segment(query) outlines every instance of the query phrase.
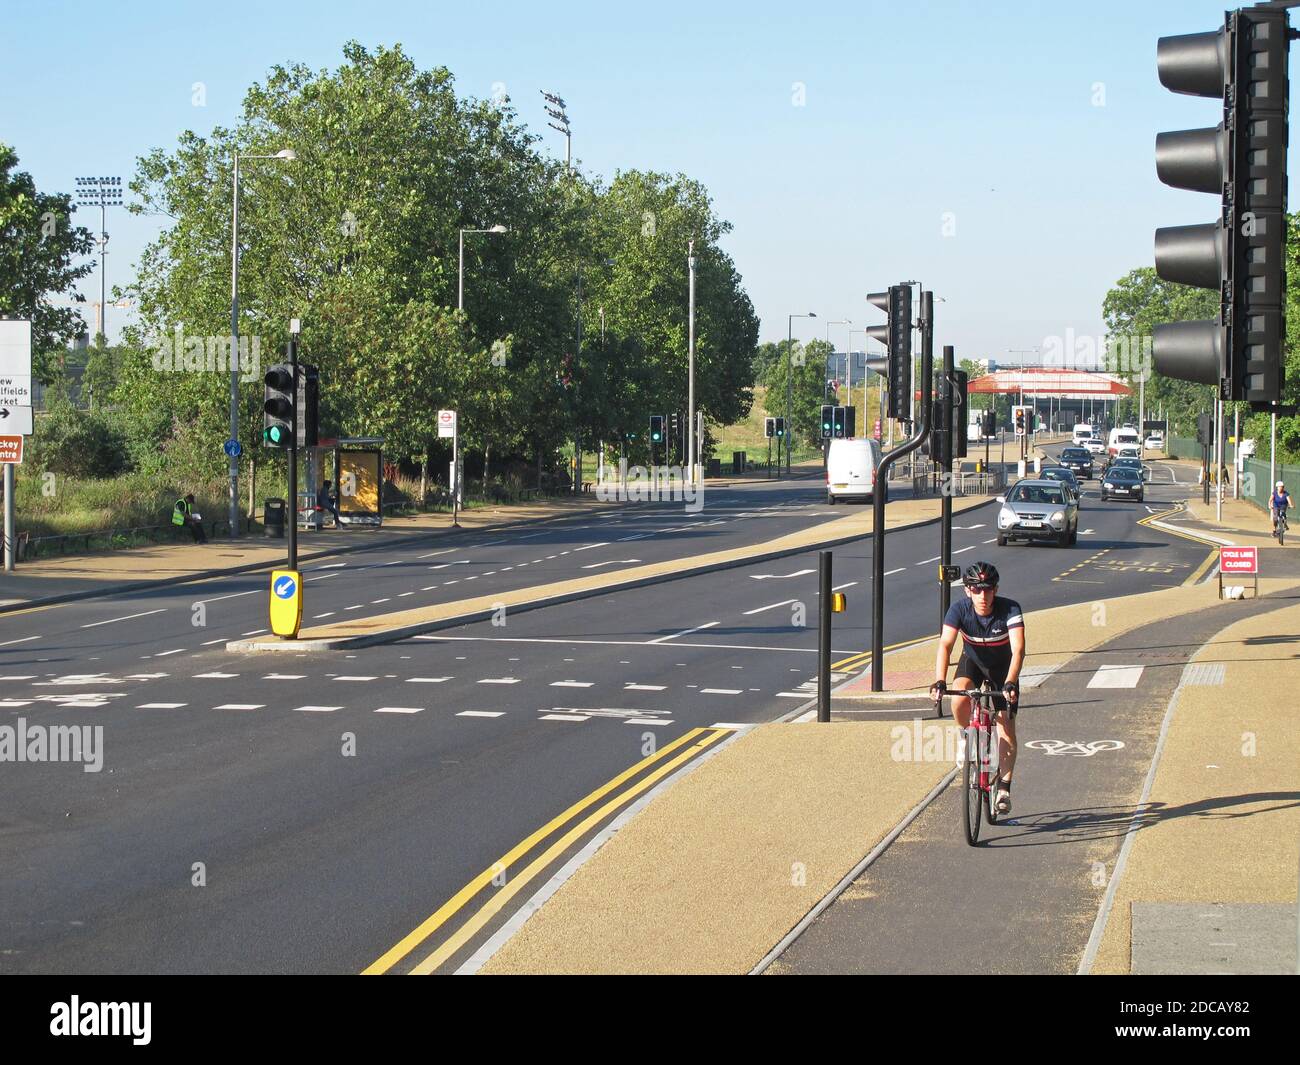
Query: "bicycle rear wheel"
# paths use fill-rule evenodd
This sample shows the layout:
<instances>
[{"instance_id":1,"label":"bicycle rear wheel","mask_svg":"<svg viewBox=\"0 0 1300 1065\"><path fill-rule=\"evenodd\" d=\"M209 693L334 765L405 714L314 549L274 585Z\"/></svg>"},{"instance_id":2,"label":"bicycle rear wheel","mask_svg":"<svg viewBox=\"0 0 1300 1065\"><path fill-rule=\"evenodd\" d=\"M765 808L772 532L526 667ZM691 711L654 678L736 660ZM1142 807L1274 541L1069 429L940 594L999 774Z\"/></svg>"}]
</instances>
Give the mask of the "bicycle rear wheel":
<instances>
[{"instance_id":1,"label":"bicycle rear wheel","mask_svg":"<svg viewBox=\"0 0 1300 1065\"><path fill-rule=\"evenodd\" d=\"M969 742L963 769L963 819L967 841L970 846L976 846L979 837L982 800L982 793L979 783L980 764L978 758L978 750L971 750ZM978 747L979 730L975 728L973 737Z\"/></svg>"}]
</instances>

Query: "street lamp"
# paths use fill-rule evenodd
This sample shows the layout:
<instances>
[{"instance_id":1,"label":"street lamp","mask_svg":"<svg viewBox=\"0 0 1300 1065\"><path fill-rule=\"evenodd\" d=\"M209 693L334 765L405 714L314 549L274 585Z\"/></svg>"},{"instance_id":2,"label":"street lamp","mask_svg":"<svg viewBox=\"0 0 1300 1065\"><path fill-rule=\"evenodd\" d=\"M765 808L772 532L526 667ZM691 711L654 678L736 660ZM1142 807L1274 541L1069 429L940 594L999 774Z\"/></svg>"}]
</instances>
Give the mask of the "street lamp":
<instances>
[{"instance_id":1,"label":"street lamp","mask_svg":"<svg viewBox=\"0 0 1300 1065\"><path fill-rule=\"evenodd\" d=\"M76 193L79 206L97 207L101 208L101 228L98 243L100 251L101 285L100 311L97 336L102 338L103 343L107 344L106 309L106 248L108 237L106 230L106 209L110 206L122 206L122 179L118 177L89 177L75 179L77 188Z\"/></svg>"},{"instance_id":2,"label":"street lamp","mask_svg":"<svg viewBox=\"0 0 1300 1065\"><path fill-rule=\"evenodd\" d=\"M238 285L239 253L239 178L240 154L237 150L233 155L232 198L232 263L230 373L230 441L234 444L227 450L235 451L238 440L239 363L238 344ZM238 501L238 455L231 453L229 469L230 484L228 513L231 539L239 538ZM294 161L298 158L292 149L283 149L271 155L245 155L244 159ZM291 501L291 520L296 520L296 500Z\"/></svg>"},{"instance_id":3,"label":"street lamp","mask_svg":"<svg viewBox=\"0 0 1300 1065\"><path fill-rule=\"evenodd\" d=\"M474 234L500 234L509 232L508 227L498 224L486 229L459 229L459 259L458 282L458 310L463 310L464 282L464 237L465 233Z\"/></svg>"},{"instance_id":4,"label":"street lamp","mask_svg":"<svg viewBox=\"0 0 1300 1065\"><path fill-rule=\"evenodd\" d=\"M571 130L565 103L561 97L557 94L541 90L541 93L546 101L545 110L552 120L547 124L552 128L563 134L566 139L566 172L571 168Z\"/></svg>"},{"instance_id":5,"label":"street lamp","mask_svg":"<svg viewBox=\"0 0 1300 1065\"><path fill-rule=\"evenodd\" d=\"M794 317L805 318L816 318L817 316L813 311L805 314L788 314L787 376L787 401L784 425L786 452L786 471L788 476L791 470L792 405L792 379L793 373L792 350L792 322Z\"/></svg>"}]
</instances>

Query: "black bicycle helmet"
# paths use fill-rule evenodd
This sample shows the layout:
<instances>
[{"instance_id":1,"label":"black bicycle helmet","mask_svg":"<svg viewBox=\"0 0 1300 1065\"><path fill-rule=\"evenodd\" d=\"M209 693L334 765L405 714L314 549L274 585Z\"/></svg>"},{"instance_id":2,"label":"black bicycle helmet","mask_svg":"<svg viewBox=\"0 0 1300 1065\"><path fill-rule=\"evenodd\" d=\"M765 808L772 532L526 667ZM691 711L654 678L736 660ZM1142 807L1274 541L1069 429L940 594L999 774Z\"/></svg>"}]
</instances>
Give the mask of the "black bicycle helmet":
<instances>
[{"instance_id":1,"label":"black bicycle helmet","mask_svg":"<svg viewBox=\"0 0 1300 1065\"><path fill-rule=\"evenodd\" d=\"M987 562L980 561L973 564L966 569L963 576L963 580L966 587L976 589L989 589L996 588L999 584L1000 576L995 566Z\"/></svg>"}]
</instances>

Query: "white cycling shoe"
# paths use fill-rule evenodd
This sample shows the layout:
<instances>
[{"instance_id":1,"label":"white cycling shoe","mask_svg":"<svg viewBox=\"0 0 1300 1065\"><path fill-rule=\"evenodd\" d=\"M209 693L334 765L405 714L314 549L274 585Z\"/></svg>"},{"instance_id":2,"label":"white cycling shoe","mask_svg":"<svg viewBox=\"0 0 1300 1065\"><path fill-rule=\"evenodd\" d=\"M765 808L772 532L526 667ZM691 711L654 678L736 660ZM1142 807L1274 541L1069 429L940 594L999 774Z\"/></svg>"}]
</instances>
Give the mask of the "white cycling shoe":
<instances>
[{"instance_id":1,"label":"white cycling shoe","mask_svg":"<svg viewBox=\"0 0 1300 1065\"><path fill-rule=\"evenodd\" d=\"M999 781L996 791L995 808L1000 815L1010 813L1012 806L1010 791L1009 787L1006 783Z\"/></svg>"}]
</instances>

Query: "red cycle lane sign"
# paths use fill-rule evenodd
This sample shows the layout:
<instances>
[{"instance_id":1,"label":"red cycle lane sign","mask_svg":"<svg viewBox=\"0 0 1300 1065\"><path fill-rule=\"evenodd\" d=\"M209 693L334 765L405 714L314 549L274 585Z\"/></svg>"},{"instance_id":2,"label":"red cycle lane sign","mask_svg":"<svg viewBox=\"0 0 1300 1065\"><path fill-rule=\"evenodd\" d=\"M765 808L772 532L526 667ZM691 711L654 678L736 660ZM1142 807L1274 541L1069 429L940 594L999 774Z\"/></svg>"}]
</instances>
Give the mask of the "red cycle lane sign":
<instances>
[{"instance_id":1,"label":"red cycle lane sign","mask_svg":"<svg viewBox=\"0 0 1300 1065\"><path fill-rule=\"evenodd\" d=\"M1258 549L1254 547L1225 547L1220 548L1220 569L1223 574L1258 575Z\"/></svg>"}]
</instances>

